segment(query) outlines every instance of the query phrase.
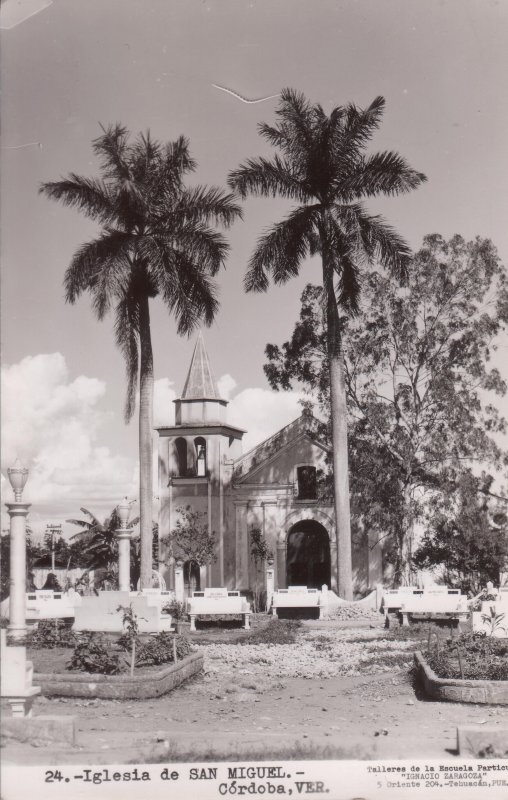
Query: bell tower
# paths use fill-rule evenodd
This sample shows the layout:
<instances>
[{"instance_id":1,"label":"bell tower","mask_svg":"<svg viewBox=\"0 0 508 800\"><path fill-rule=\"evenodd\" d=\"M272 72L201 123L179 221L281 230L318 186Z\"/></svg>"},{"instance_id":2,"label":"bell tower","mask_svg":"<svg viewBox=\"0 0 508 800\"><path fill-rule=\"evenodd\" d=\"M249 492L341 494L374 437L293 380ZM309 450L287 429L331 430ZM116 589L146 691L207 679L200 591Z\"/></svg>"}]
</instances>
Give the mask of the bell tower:
<instances>
[{"instance_id":1,"label":"bell tower","mask_svg":"<svg viewBox=\"0 0 508 800\"><path fill-rule=\"evenodd\" d=\"M175 402L175 426L157 428L159 436L159 491L160 499L159 526L160 536L164 536L173 529L179 517L178 508L189 506L200 513L203 522L214 535L216 562L201 569L200 586L225 586L230 582L228 564L229 558L224 495L230 485L232 476L232 462L241 455L243 430L227 424L227 401L220 396L201 333L199 333L181 395ZM165 574L166 582L173 586L173 569ZM187 565L187 574L191 569L191 565Z\"/></svg>"},{"instance_id":2,"label":"bell tower","mask_svg":"<svg viewBox=\"0 0 508 800\"><path fill-rule=\"evenodd\" d=\"M184 387L180 398L175 401L175 419L176 425L203 423L221 423L226 421L226 409L228 402L220 397L211 368L201 332L200 332L197 339Z\"/></svg>"}]
</instances>

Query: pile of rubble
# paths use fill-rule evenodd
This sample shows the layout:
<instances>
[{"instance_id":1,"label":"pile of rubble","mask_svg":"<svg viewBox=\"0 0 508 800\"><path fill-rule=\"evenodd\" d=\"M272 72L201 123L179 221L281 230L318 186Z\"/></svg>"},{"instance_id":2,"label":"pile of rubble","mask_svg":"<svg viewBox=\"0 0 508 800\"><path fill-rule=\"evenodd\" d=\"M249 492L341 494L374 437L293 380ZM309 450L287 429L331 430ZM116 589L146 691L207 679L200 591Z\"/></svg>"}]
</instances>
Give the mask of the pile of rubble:
<instances>
[{"instance_id":1,"label":"pile of rubble","mask_svg":"<svg viewBox=\"0 0 508 800\"><path fill-rule=\"evenodd\" d=\"M333 607L329 609L328 616L329 619L340 620L368 620L378 622L382 622L382 617L379 611L359 604L341 604Z\"/></svg>"}]
</instances>

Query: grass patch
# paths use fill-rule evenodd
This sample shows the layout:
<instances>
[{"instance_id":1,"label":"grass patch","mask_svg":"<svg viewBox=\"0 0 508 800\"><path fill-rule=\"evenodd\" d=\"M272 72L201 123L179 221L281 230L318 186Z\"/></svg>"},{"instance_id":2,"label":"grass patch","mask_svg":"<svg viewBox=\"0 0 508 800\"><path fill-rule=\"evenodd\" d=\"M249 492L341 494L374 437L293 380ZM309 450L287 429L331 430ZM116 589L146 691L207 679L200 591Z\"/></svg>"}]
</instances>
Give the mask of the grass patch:
<instances>
[{"instance_id":1,"label":"grass patch","mask_svg":"<svg viewBox=\"0 0 508 800\"><path fill-rule=\"evenodd\" d=\"M411 662L414 654L407 652L385 652L380 654L372 654L372 657L367 661L362 661L362 666L368 665L369 667L374 665L381 666L390 666L403 668L407 668Z\"/></svg>"},{"instance_id":2,"label":"grass patch","mask_svg":"<svg viewBox=\"0 0 508 800\"><path fill-rule=\"evenodd\" d=\"M272 618L267 625L252 631L251 635L239 638L230 642L233 644L271 644L278 645L293 644L297 641L297 636L302 624L299 620L281 620Z\"/></svg>"},{"instance_id":3,"label":"grass patch","mask_svg":"<svg viewBox=\"0 0 508 800\"><path fill-rule=\"evenodd\" d=\"M273 743L262 746L249 746L248 750L237 748L226 748L222 749L212 746L208 746L202 749L187 749L171 739L163 752L154 752L143 757L143 763L211 762L220 760L252 762L282 760L318 760L355 759L370 760L374 757L372 750L357 746L350 748L334 745L321 746L313 743L297 742L284 745ZM136 758L131 763L139 763L140 759Z\"/></svg>"}]
</instances>

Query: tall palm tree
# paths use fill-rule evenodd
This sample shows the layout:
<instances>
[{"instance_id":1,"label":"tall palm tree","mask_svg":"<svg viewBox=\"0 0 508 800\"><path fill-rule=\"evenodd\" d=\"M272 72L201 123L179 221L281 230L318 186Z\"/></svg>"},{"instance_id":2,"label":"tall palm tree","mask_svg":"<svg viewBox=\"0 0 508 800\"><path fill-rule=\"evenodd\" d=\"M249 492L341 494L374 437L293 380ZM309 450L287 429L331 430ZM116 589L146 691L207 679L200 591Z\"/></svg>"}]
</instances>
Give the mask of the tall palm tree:
<instances>
[{"instance_id":1,"label":"tall palm tree","mask_svg":"<svg viewBox=\"0 0 508 800\"><path fill-rule=\"evenodd\" d=\"M139 374L139 433L141 560L141 584L142 588L151 586L152 553L153 358L150 325L149 300L159 295L176 319L179 335L189 334L200 321L211 324L218 306L214 277L224 263L229 247L225 239L210 224L228 226L242 214L232 195L218 189L199 186L186 188L183 178L197 167L189 153L188 141L182 137L171 143L162 144L141 133L131 144L127 128L117 124L107 128L93 143L93 149L101 162L101 178L87 178L71 173L66 179L42 184L40 191L48 197L75 208L101 225L99 236L78 248L66 272L64 282L67 302L74 303L85 290L90 293L94 312L100 320L114 306L116 341L126 361L128 385L125 412L126 422L133 416Z\"/></svg>"},{"instance_id":2,"label":"tall palm tree","mask_svg":"<svg viewBox=\"0 0 508 800\"><path fill-rule=\"evenodd\" d=\"M410 191L426 180L424 175L413 170L403 158L392 151L366 155L367 144L380 123L385 104L384 98L378 96L365 111L352 104L336 107L328 116L319 104L312 104L301 94L286 88L282 93L275 125L259 124L260 135L280 151L270 160L265 158L249 159L229 176L229 185L245 199L249 194L261 196L280 196L298 204L287 217L262 235L251 258L245 280L245 290L267 291L270 274L276 284L282 284L298 274L300 266L307 256L320 255L324 306L326 319L332 429L335 510L338 545L338 592L345 599L352 599L352 575L347 440L347 413L343 361L343 328L345 316L356 312L359 303L362 268L376 260L403 279L410 254L409 247L381 217L369 215L361 201L379 194L393 195Z\"/></svg>"}]
</instances>

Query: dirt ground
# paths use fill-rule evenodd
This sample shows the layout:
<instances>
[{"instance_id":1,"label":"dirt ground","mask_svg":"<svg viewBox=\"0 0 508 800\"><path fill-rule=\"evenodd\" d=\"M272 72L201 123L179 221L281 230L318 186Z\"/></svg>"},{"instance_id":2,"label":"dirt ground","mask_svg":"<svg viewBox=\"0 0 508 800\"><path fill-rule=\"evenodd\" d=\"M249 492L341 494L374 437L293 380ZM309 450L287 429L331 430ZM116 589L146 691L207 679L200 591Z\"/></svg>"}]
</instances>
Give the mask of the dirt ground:
<instances>
[{"instance_id":1,"label":"dirt ground","mask_svg":"<svg viewBox=\"0 0 508 800\"><path fill-rule=\"evenodd\" d=\"M442 758L455 755L457 725L506 725L508 712L505 707L434 702L424 699L413 690L406 666L381 663L358 662L358 654L388 647L380 624L304 622L300 644L290 646L290 651L272 645L253 657L252 646L227 645L232 658L224 659L224 645L205 645L205 672L164 697L151 700L123 701L39 698L33 710L36 715L75 715L78 745L52 745L3 742L3 763L59 765L66 763L118 763L156 760L187 760L190 752L197 758L247 758L253 753L276 757L288 745L297 745L300 758L307 750L313 758ZM308 661L305 648L317 646L315 663L329 664L346 674L329 675L330 670L315 669L312 678L299 677ZM409 664L414 645L408 643L407 658ZM294 667L303 659L303 669Z\"/></svg>"}]
</instances>

